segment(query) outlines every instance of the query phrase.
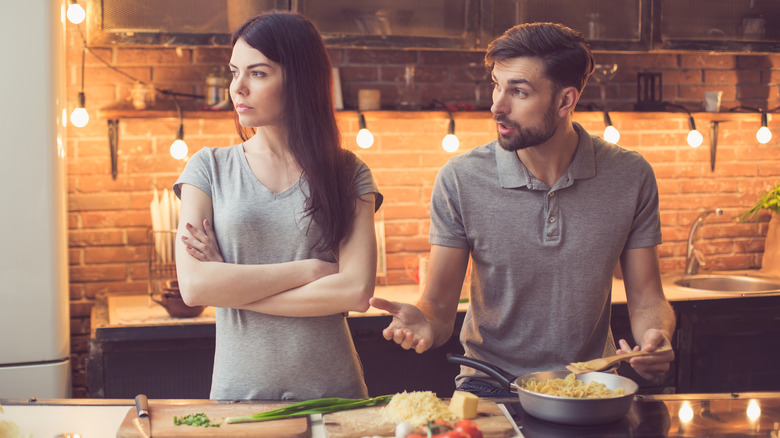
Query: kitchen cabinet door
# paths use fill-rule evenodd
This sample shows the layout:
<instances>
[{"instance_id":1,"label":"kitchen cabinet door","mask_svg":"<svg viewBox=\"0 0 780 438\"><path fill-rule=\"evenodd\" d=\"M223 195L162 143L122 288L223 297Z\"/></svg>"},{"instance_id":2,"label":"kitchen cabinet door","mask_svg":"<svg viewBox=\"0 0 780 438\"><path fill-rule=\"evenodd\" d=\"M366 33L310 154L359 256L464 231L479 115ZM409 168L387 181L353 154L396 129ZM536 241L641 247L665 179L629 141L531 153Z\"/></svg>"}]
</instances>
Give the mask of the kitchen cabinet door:
<instances>
[{"instance_id":1,"label":"kitchen cabinet door","mask_svg":"<svg viewBox=\"0 0 780 438\"><path fill-rule=\"evenodd\" d=\"M678 375L678 393L723 393L757 391L780 391L780 373L777 368L780 361L780 296L752 297L691 302L684 305L679 329L681 333Z\"/></svg>"},{"instance_id":2,"label":"kitchen cabinet door","mask_svg":"<svg viewBox=\"0 0 780 438\"><path fill-rule=\"evenodd\" d=\"M747 52L776 51L780 50L780 28L775 25L780 19L780 2L773 0L707 0L706 5L699 0L658 0L660 4L660 36L662 49L701 50L709 50Z\"/></svg>"},{"instance_id":3,"label":"kitchen cabinet door","mask_svg":"<svg viewBox=\"0 0 780 438\"><path fill-rule=\"evenodd\" d=\"M331 47L402 47L473 50L476 45L476 30L478 23L478 0L395 0L391 2L384 0L330 0L326 2L319 0L292 0L292 7L315 22L327 45Z\"/></svg>"},{"instance_id":4,"label":"kitchen cabinet door","mask_svg":"<svg viewBox=\"0 0 780 438\"><path fill-rule=\"evenodd\" d=\"M483 3L480 45L485 49L490 41L499 36L506 30L517 24L535 22L553 22L560 23L580 31L591 44L593 50L649 50L651 34L651 0L623 0L619 1L601 0L485 0Z\"/></svg>"}]
</instances>

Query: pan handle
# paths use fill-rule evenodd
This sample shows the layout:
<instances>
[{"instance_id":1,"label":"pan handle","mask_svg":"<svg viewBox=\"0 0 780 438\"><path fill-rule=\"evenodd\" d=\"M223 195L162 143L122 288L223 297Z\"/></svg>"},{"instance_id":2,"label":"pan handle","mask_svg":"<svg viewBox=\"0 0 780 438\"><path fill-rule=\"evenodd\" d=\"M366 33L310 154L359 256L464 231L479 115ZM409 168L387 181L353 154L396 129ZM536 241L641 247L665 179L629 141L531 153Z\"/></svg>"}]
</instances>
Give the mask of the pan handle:
<instances>
[{"instance_id":1,"label":"pan handle","mask_svg":"<svg viewBox=\"0 0 780 438\"><path fill-rule=\"evenodd\" d=\"M449 353L445 356L448 362L473 368L483 372L496 379L504 390L510 391L511 385L516 379L512 374L492 364L479 360L452 353Z\"/></svg>"}]
</instances>

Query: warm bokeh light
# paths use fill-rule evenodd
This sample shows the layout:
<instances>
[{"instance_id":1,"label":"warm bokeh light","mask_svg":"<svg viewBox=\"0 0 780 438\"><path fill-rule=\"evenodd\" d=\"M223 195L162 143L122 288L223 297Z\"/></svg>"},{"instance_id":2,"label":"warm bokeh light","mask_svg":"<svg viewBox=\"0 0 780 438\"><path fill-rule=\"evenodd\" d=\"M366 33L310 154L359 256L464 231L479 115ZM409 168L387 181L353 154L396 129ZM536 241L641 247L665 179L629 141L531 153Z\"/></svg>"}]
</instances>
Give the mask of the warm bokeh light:
<instances>
[{"instance_id":1,"label":"warm bokeh light","mask_svg":"<svg viewBox=\"0 0 780 438\"><path fill-rule=\"evenodd\" d=\"M73 2L68 6L67 10L66 15L69 21L74 24L79 24L84 21L85 17L86 17L86 13L82 6L77 3Z\"/></svg>"},{"instance_id":2,"label":"warm bokeh light","mask_svg":"<svg viewBox=\"0 0 780 438\"><path fill-rule=\"evenodd\" d=\"M188 150L188 145L180 138L175 140L172 144L170 148L170 153L173 158L178 159L182 159L187 156Z\"/></svg>"},{"instance_id":3,"label":"warm bokeh light","mask_svg":"<svg viewBox=\"0 0 780 438\"><path fill-rule=\"evenodd\" d=\"M694 414L691 406L689 401L683 401L678 413L678 417L681 423L689 423L693 418Z\"/></svg>"},{"instance_id":4,"label":"warm bokeh light","mask_svg":"<svg viewBox=\"0 0 780 438\"><path fill-rule=\"evenodd\" d=\"M358 146L364 149L370 148L374 142L374 138L372 133L368 129L364 128L359 130L357 135L356 140Z\"/></svg>"},{"instance_id":5,"label":"warm bokeh light","mask_svg":"<svg viewBox=\"0 0 780 438\"><path fill-rule=\"evenodd\" d=\"M89 121L89 115L84 107L77 108L71 113L70 120L73 125L77 127L83 127L87 125Z\"/></svg>"},{"instance_id":6,"label":"warm bokeh light","mask_svg":"<svg viewBox=\"0 0 780 438\"><path fill-rule=\"evenodd\" d=\"M755 422L760 418L761 414L761 409L756 399L749 400L749 403L746 412L748 417L750 421Z\"/></svg>"},{"instance_id":7,"label":"warm bokeh light","mask_svg":"<svg viewBox=\"0 0 780 438\"><path fill-rule=\"evenodd\" d=\"M772 134L770 130L766 126L762 126L757 132L756 134L756 138L759 143L764 144L768 143L771 139L772 138Z\"/></svg>"},{"instance_id":8,"label":"warm bokeh light","mask_svg":"<svg viewBox=\"0 0 780 438\"><path fill-rule=\"evenodd\" d=\"M459 145L459 140L455 134L447 134L442 141L442 145L443 149L447 152L454 152L458 149Z\"/></svg>"},{"instance_id":9,"label":"warm bokeh light","mask_svg":"<svg viewBox=\"0 0 780 438\"><path fill-rule=\"evenodd\" d=\"M687 138L687 142L689 146L695 148L699 147L702 143L703 141L703 137L701 133L699 131L695 130L691 130L688 134Z\"/></svg>"},{"instance_id":10,"label":"warm bokeh light","mask_svg":"<svg viewBox=\"0 0 780 438\"><path fill-rule=\"evenodd\" d=\"M620 134L618 130L614 126L610 125L605 128L603 138L607 141L615 144L619 141L620 137Z\"/></svg>"}]
</instances>

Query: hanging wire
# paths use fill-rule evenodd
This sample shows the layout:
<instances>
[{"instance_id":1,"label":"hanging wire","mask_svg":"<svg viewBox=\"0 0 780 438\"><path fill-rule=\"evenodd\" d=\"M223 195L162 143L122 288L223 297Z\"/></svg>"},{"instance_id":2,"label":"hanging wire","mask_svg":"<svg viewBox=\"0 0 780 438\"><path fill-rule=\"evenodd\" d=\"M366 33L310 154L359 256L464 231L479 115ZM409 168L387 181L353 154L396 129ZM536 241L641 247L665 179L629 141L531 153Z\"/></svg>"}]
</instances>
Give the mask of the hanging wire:
<instances>
[{"instance_id":1,"label":"hanging wire","mask_svg":"<svg viewBox=\"0 0 780 438\"><path fill-rule=\"evenodd\" d=\"M81 29L79 29L79 34L83 44L83 47L93 56L99 61L112 70L130 79L135 82L138 82L144 85L149 85L148 83L137 78L112 65L107 61L101 57L87 45L86 39ZM172 90L153 87L156 92L174 97L178 96L181 97L187 97L197 99L202 99L206 97L203 95L193 94L176 92ZM82 91L83 89L83 76L82 78Z\"/></svg>"}]
</instances>

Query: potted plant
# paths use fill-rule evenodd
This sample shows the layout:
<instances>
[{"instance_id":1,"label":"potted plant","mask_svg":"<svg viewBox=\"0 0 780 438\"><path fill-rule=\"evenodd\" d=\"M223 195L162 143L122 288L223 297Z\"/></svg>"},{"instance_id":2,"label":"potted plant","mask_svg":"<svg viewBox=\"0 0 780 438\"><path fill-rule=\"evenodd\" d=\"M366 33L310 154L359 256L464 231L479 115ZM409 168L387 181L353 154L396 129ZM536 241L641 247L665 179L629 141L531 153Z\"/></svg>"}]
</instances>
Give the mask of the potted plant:
<instances>
[{"instance_id":1,"label":"potted plant","mask_svg":"<svg viewBox=\"0 0 780 438\"><path fill-rule=\"evenodd\" d=\"M749 220L757 220L762 210L767 210L771 212L771 217L768 228L766 237L761 270L767 273L780 275L780 184L776 184L773 188L762 194L754 205L739 216L740 223Z\"/></svg>"}]
</instances>

